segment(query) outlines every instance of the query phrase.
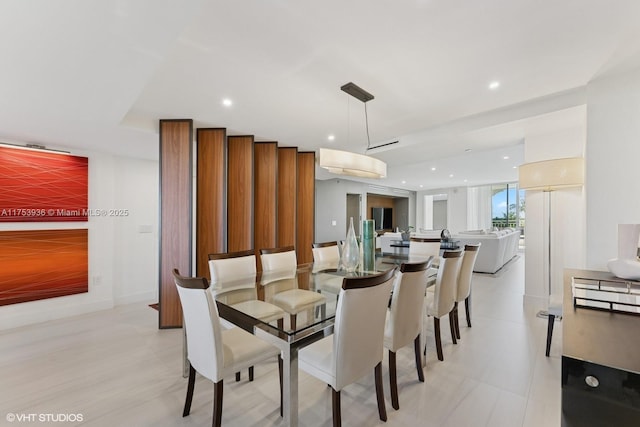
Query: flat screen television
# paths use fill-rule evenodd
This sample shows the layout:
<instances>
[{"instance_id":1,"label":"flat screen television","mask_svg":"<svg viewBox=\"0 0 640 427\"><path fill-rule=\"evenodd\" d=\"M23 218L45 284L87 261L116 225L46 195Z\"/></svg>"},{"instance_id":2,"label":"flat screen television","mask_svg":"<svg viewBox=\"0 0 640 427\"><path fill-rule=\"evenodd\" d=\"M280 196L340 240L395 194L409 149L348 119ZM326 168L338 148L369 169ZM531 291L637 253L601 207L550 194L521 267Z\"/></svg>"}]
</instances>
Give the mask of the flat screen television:
<instances>
[{"instance_id":1,"label":"flat screen television","mask_svg":"<svg viewBox=\"0 0 640 427\"><path fill-rule=\"evenodd\" d=\"M375 230L391 230L393 222L393 208L373 207L370 209L372 210L371 217L375 222Z\"/></svg>"}]
</instances>

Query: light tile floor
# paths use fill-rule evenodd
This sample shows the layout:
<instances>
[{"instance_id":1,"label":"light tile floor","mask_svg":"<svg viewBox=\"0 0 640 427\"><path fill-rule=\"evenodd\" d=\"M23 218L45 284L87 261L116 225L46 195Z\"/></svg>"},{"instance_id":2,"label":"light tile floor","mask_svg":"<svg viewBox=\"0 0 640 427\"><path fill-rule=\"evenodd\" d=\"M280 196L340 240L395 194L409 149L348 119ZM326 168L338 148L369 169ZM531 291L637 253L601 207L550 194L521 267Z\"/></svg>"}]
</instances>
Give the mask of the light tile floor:
<instances>
[{"instance_id":1,"label":"light tile floor","mask_svg":"<svg viewBox=\"0 0 640 427\"><path fill-rule=\"evenodd\" d=\"M211 424L213 385L201 377L197 382L190 417L181 417L187 381L181 377L181 330L157 330L157 313L143 304L132 304L86 315L0 332L0 425L173 426L206 426ZM461 339L457 346L451 343L447 319L443 321L444 362L438 361L435 354L432 319L427 319L427 358L424 383L418 383L411 347L398 352L399 411L391 409L386 354L384 375L388 423L379 422L372 375L342 391L343 422L345 426L492 426L560 426L560 384L561 322L556 325L550 359L544 356L546 321L523 309L524 261L522 256L496 276L474 274L472 310L473 327L467 329L463 312L461 319ZM280 426L277 366L275 361L257 366L255 381L248 384L246 371L238 384L231 378L225 382L223 426ZM300 373L300 426L331 426L330 390L315 378ZM81 414L83 422L41 422L40 417L49 414ZM33 421L9 422L9 414L32 417Z\"/></svg>"}]
</instances>

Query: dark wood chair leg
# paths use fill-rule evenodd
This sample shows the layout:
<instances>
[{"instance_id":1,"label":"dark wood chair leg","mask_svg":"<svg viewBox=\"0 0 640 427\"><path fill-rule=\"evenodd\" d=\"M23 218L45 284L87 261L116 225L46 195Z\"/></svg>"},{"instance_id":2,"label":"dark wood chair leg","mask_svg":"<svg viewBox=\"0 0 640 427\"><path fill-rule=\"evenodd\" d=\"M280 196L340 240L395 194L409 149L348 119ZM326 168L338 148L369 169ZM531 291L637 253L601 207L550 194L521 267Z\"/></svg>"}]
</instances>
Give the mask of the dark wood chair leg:
<instances>
[{"instance_id":1,"label":"dark wood chair leg","mask_svg":"<svg viewBox=\"0 0 640 427\"><path fill-rule=\"evenodd\" d=\"M397 410L399 409L399 403L397 383L396 360L396 353L390 350L389 350L388 354L389 364L389 378L391 394L392 403L392 407Z\"/></svg>"},{"instance_id":2,"label":"dark wood chair leg","mask_svg":"<svg viewBox=\"0 0 640 427\"><path fill-rule=\"evenodd\" d=\"M442 348L441 336L440 323L440 319L435 317L434 318L434 327L436 346L438 360L442 361L444 360Z\"/></svg>"},{"instance_id":3,"label":"dark wood chair leg","mask_svg":"<svg viewBox=\"0 0 640 427\"><path fill-rule=\"evenodd\" d=\"M467 322L468 327L471 327L470 307L470 305L469 296L465 300L465 311Z\"/></svg>"},{"instance_id":4,"label":"dark wood chair leg","mask_svg":"<svg viewBox=\"0 0 640 427\"><path fill-rule=\"evenodd\" d=\"M555 319L555 315L548 314L548 328L547 332L546 351L546 357L549 357L551 343Z\"/></svg>"},{"instance_id":5,"label":"dark wood chair leg","mask_svg":"<svg viewBox=\"0 0 640 427\"><path fill-rule=\"evenodd\" d=\"M183 411L183 417L189 416L192 401L195 383L195 378L196 372L193 366L189 365L189 370L188 385L184 408Z\"/></svg>"},{"instance_id":6,"label":"dark wood chair leg","mask_svg":"<svg viewBox=\"0 0 640 427\"><path fill-rule=\"evenodd\" d=\"M453 309L448 315L451 334L453 344L457 344L457 342L455 330L454 320Z\"/></svg>"},{"instance_id":7,"label":"dark wood chair leg","mask_svg":"<svg viewBox=\"0 0 640 427\"><path fill-rule=\"evenodd\" d=\"M326 319L326 303L324 303L320 306L321 318L322 319Z\"/></svg>"},{"instance_id":8,"label":"dark wood chair leg","mask_svg":"<svg viewBox=\"0 0 640 427\"><path fill-rule=\"evenodd\" d=\"M290 320L291 328L294 332L296 329L296 321L297 315L295 314L290 314Z\"/></svg>"},{"instance_id":9,"label":"dark wood chair leg","mask_svg":"<svg viewBox=\"0 0 640 427\"><path fill-rule=\"evenodd\" d=\"M238 382L241 380L241 372L239 371L235 373L235 381Z\"/></svg>"},{"instance_id":10,"label":"dark wood chair leg","mask_svg":"<svg viewBox=\"0 0 640 427\"><path fill-rule=\"evenodd\" d=\"M278 364L279 374L280 396L280 416L283 417L283 360L280 354L278 354Z\"/></svg>"},{"instance_id":11,"label":"dark wood chair leg","mask_svg":"<svg viewBox=\"0 0 640 427\"><path fill-rule=\"evenodd\" d=\"M414 348L416 365L418 376L420 382L424 382L424 374L423 370L421 354L420 349L420 335L419 335L415 338L414 343Z\"/></svg>"},{"instance_id":12,"label":"dark wood chair leg","mask_svg":"<svg viewBox=\"0 0 640 427\"><path fill-rule=\"evenodd\" d=\"M250 380L250 382L254 380L254 366L252 366L248 368L249 382Z\"/></svg>"},{"instance_id":13,"label":"dark wood chair leg","mask_svg":"<svg viewBox=\"0 0 640 427\"><path fill-rule=\"evenodd\" d=\"M320 308L321 307L317 306L315 308L315 317L318 317L319 316L319 312ZM316 290L317 293L321 294L321 290L319 289Z\"/></svg>"},{"instance_id":14,"label":"dark wood chair leg","mask_svg":"<svg viewBox=\"0 0 640 427\"><path fill-rule=\"evenodd\" d=\"M277 327L282 330L284 330L284 320L285 319L281 318L277 320Z\"/></svg>"},{"instance_id":15,"label":"dark wood chair leg","mask_svg":"<svg viewBox=\"0 0 640 427\"><path fill-rule=\"evenodd\" d=\"M332 388L332 397L333 427L341 427L341 406L340 391L336 391L336 390Z\"/></svg>"},{"instance_id":16,"label":"dark wood chair leg","mask_svg":"<svg viewBox=\"0 0 640 427\"><path fill-rule=\"evenodd\" d=\"M454 310L454 319L453 317L454 323L454 328L456 336L456 340L461 338L459 324L458 302L455 302L453 312Z\"/></svg>"},{"instance_id":17,"label":"dark wood chair leg","mask_svg":"<svg viewBox=\"0 0 640 427\"><path fill-rule=\"evenodd\" d=\"M221 421L223 398L223 380L219 380L221 381L214 383L214 391L213 414L213 427L221 427Z\"/></svg>"},{"instance_id":18,"label":"dark wood chair leg","mask_svg":"<svg viewBox=\"0 0 640 427\"><path fill-rule=\"evenodd\" d=\"M379 416L380 420L387 422L387 418L384 395L382 376L382 361L376 365L374 372L376 392L378 406Z\"/></svg>"}]
</instances>

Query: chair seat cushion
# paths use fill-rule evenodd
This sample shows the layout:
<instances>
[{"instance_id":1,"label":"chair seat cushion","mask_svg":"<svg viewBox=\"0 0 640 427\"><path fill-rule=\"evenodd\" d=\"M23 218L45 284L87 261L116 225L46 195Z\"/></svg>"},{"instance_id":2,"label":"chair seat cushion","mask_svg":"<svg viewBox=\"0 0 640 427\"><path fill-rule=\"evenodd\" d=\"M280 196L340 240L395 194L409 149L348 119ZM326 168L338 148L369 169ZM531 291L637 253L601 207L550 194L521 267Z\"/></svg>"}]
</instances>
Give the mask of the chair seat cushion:
<instances>
[{"instance_id":1,"label":"chair seat cushion","mask_svg":"<svg viewBox=\"0 0 640 427\"><path fill-rule=\"evenodd\" d=\"M338 276L328 277L331 275L324 275L327 277L322 277L322 279L319 283L319 289L335 294L339 294L342 288L343 278Z\"/></svg>"},{"instance_id":2,"label":"chair seat cushion","mask_svg":"<svg viewBox=\"0 0 640 427\"><path fill-rule=\"evenodd\" d=\"M433 291L428 290L436 288L434 287L431 288L426 288L428 289L426 295L425 308L426 306L426 312L428 316L435 316L436 312L436 307L434 306L435 298L435 292Z\"/></svg>"},{"instance_id":3,"label":"chair seat cushion","mask_svg":"<svg viewBox=\"0 0 640 427\"><path fill-rule=\"evenodd\" d=\"M310 345L299 350L299 368L312 375L336 389L336 379L332 372L336 371L333 367L333 336L328 336Z\"/></svg>"},{"instance_id":4,"label":"chair seat cushion","mask_svg":"<svg viewBox=\"0 0 640 427\"><path fill-rule=\"evenodd\" d=\"M232 374L242 369L247 368L271 356L275 356L279 354L280 350L274 346L256 337L240 328L235 328L222 331L223 351L223 370L222 377Z\"/></svg>"},{"instance_id":5,"label":"chair seat cushion","mask_svg":"<svg viewBox=\"0 0 640 427\"><path fill-rule=\"evenodd\" d=\"M392 338L393 331L390 319L391 318L390 314L390 310L387 310L385 322L384 345L385 348L395 352L398 349L392 347L393 342Z\"/></svg>"},{"instance_id":6,"label":"chair seat cushion","mask_svg":"<svg viewBox=\"0 0 640 427\"><path fill-rule=\"evenodd\" d=\"M260 300L250 300L231 305L232 307L249 315L268 323L269 322L283 318L285 313L280 307Z\"/></svg>"},{"instance_id":7,"label":"chair seat cushion","mask_svg":"<svg viewBox=\"0 0 640 427\"><path fill-rule=\"evenodd\" d=\"M291 289L286 291L275 294L272 299L273 304L278 306L288 313L295 314L319 304L326 302L326 298L319 293L307 290L297 289Z\"/></svg>"}]
</instances>

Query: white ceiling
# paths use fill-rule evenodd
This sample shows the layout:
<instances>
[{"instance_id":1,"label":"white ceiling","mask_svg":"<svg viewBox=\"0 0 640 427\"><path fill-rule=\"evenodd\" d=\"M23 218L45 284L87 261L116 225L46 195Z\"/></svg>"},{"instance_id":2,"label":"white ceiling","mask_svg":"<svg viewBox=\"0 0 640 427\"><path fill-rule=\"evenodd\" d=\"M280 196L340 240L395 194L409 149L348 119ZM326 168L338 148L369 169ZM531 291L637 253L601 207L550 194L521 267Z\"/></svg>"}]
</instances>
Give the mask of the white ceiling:
<instances>
[{"instance_id":1,"label":"white ceiling","mask_svg":"<svg viewBox=\"0 0 640 427\"><path fill-rule=\"evenodd\" d=\"M322 146L365 152L366 142L363 104L338 89L351 80L375 96L367 105L371 145L398 140L397 146L370 152L389 163L389 178L377 183L413 190L516 180L515 165L523 159L523 141L527 136L585 124L585 85L594 78L640 66L640 3L636 0L517 0L485 0L481 2L454 0L259 1L165 0L41 0L19 1L1 0L0 5L0 140L11 142L34 142L57 148L100 151L146 158L158 158L158 119L193 118L196 126L226 127L230 134L254 134L258 140L275 140L282 144L312 151ZM226 96L235 102L229 109L220 103ZM502 85L492 92L487 85L497 79ZM326 139L330 133L337 137L332 143ZM318 170L318 178L331 177Z\"/></svg>"}]
</instances>

